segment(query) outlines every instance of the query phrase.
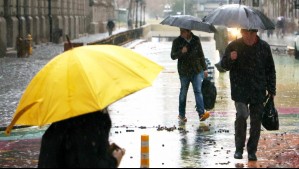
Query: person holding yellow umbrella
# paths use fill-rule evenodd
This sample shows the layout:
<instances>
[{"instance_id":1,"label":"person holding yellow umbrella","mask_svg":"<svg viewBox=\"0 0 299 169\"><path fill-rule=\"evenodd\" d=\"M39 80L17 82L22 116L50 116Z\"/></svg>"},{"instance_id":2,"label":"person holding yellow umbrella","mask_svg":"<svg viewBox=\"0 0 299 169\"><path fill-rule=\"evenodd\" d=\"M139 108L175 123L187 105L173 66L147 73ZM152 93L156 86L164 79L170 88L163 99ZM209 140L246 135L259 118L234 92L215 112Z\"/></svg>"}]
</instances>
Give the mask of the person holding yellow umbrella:
<instances>
[{"instance_id":1,"label":"person holding yellow umbrella","mask_svg":"<svg viewBox=\"0 0 299 169\"><path fill-rule=\"evenodd\" d=\"M109 105L126 96L151 85L163 68L145 57L129 49L123 47L111 45L92 45L74 48L57 56L42 68L31 81L27 87L19 103L11 123L6 130L6 134L10 134L11 130L14 125L44 126L44 125L51 124L43 136L42 141L38 167L47 168L56 168L65 167L69 168L112 167L118 166L125 152L126 151L115 144L109 144L109 134L111 126L111 120L107 110Z\"/></svg>"},{"instance_id":2,"label":"person holding yellow umbrella","mask_svg":"<svg viewBox=\"0 0 299 169\"><path fill-rule=\"evenodd\" d=\"M120 148L114 144L109 145L109 134L111 126L111 120L108 111L106 110L90 113L69 119L53 123L46 131L42 138L41 147L39 157L38 168L55 168L68 167L83 168L90 167L113 168L118 167L125 152L125 148Z\"/></svg>"}]
</instances>

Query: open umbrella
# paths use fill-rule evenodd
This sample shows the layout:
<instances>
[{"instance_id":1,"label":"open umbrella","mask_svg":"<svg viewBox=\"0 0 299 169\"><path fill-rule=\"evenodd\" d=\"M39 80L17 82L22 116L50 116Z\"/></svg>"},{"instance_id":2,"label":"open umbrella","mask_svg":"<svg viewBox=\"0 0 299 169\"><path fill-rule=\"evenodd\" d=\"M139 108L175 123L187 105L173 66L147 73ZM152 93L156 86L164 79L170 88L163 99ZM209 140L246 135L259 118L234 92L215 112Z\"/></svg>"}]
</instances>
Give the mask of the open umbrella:
<instances>
[{"instance_id":1,"label":"open umbrella","mask_svg":"<svg viewBox=\"0 0 299 169\"><path fill-rule=\"evenodd\" d=\"M168 25L177 27L191 30L195 30L207 32L211 33L216 32L216 28L211 24L210 23L204 22L200 19L196 17L188 15L171 15L164 19L160 24L164 25Z\"/></svg>"},{"instance_id":2,"label":"open umbrella","mask_svg":"<svg viewBox=\"0 0 299 169\"><path fill-rule=\"evenodd\" d=\"M251 7L243 5L237 4L230 4L228 5L224 5L217 8L213 11L203 18L203 21L211 23L215 25L222 25L231 28L253 29L261 29L268 30L275 29L275 26L271 20L265 15L260 11Z\"/></svg>"},{"instance_id":3,"label":"open umbrella","mask_svg":"<svg viewBox=\"0 0 299 169\"><path fill-rule=\"evenodd\" d=\"M112 103L128 95L151 85L163 68L141 55L129 49L123 47L111 45L93 45L74 48L57 56L53 59L40 70L31 81L23 94L15 113L12 121L5 131L8 135L14 125L24 125L41 126L73 117L100 110L105 108Z\"/></svg>"}]
</instances>

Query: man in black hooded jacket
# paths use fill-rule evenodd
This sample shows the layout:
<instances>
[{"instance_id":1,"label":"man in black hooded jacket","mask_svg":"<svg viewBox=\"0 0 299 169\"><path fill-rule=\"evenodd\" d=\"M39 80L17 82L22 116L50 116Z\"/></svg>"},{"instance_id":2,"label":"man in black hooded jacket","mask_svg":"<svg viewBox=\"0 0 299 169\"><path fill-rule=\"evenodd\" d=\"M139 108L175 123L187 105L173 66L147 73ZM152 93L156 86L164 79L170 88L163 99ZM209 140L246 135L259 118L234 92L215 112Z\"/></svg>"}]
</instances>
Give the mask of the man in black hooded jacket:
<instances>
[{"instance_id":1,"label":"man in black hooded jacket","mask_svg":"<svg viewBox=\"0 0 299 169\"><path fill-rule=\"evenodd\" d=\"M261 119L264 108L263 103L267 94L271 95L273 98L276 94L276 73L275 66L270 47L268 43L260 39L257 35L258 30L254 29L250 30L245 29L241 29L242 38L240 38L230 43L227 47L224 55L221 61L221 65L225 70L230 71L231 93L232 100L234 100L237 113L236 112L235 131L235 142L236 150L233 158L239 159L243 159L243 150L245 146L247 123L246 121L250 114L250 135L247 146L248 157L249 161L256 161L257 159L256 155L261 129Z\"/></svg>"}]
</instances>

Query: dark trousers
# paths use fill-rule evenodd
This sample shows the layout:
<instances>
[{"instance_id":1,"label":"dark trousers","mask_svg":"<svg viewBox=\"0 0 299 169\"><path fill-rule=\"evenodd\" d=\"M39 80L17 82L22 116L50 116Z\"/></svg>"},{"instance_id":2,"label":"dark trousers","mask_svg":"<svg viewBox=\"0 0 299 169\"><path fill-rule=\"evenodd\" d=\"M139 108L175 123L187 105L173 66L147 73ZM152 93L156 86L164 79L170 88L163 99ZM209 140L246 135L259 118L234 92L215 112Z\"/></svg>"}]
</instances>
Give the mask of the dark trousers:
<instances>
[{"instance_id":1,"label":"dark trousers","mask_svg":"<svg viewBox=\"0 0 299 169\"><path fill-rule=\"evenodd\" d=\"M112 31L112 29L108 29L109 35L110 37L112 34L113 29Z\"/></svg>"},{"instance_id":2,"label":"dark trousers","mask_svg":"<svg viewBox=\"0 0 299 169\"><path fill-rule=\"evenodd\" d=\"M243 150L245 146L246 138L247 124L247 120L250 115L250 130L249 134L250 134L247 144L247 149L248 153L256 153L260 136L261 126L261 120L264 107L262 103L260 104L246 104L238 102L235 102L235 106L237 111L236 115L235 126L235 143L236 151L244 152L243 151Z\"/></svg>"}]
</instances>

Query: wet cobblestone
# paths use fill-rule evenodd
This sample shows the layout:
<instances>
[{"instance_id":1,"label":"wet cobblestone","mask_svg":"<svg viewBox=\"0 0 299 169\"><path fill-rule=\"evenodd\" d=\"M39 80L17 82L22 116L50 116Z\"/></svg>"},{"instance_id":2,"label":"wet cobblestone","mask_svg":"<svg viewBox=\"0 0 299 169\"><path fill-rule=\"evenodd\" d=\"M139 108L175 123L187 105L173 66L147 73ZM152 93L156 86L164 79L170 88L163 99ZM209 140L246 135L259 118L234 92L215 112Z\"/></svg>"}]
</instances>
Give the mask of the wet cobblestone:
<instances>
[{"instance_id":1,"label":"wet cobblestone","mask_svg":"<svg viewBox=\"0 0 299 169\"><path fill-rule=\"evenodd\" d=\"M0 88L0 126L6 126L10 122L15 109L21 97L23 92L35 74L50 60L57 55L64 51L62 45L58 45L49 43L48 44L38 45L34 47L33 55L27 58L17 58L17 56L8 57L0 58L1 65Z\"/></svg>"}]
</instances>

